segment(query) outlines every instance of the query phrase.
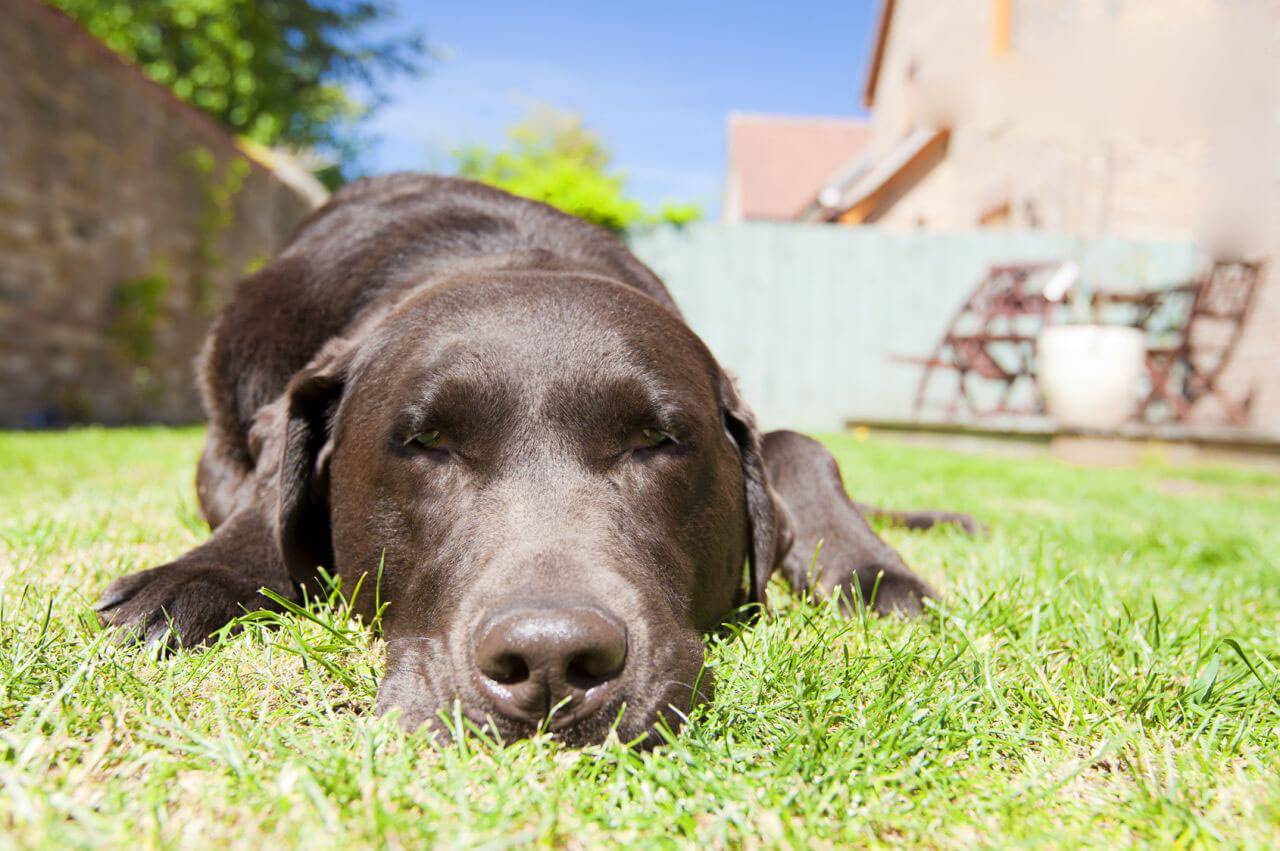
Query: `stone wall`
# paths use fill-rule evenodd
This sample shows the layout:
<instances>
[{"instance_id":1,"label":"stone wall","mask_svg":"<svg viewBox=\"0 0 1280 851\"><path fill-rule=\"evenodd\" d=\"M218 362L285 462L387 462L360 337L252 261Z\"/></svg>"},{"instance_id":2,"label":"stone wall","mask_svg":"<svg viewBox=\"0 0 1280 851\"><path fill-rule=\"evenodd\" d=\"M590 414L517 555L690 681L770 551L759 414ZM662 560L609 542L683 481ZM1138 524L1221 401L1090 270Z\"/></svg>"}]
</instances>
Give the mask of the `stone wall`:
<instances>
[{"instance_id":1,"label":"stone wall","mask_svg":"<svg viewBox=\"0 0 1280 851\"><path fill-rule=\"evenodd\" d=\"M36 426L80 422L190 422L201 416L192 367L206 330L235 280L276 252L314 203L242 152L232 137L210 119L147 79L63 15L32 0L7 0L0 28L0 426Z\"/></svg>"}]
</instances>

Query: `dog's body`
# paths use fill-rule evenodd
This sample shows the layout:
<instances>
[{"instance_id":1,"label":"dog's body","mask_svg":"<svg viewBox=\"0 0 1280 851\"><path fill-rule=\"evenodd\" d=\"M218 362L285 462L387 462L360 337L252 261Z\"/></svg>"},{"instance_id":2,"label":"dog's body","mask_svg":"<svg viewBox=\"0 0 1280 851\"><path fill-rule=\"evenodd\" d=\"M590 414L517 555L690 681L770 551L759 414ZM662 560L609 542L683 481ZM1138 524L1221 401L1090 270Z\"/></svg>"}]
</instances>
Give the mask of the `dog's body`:
<instances>
[{"instance_id":1,"label":"dog's body","mask_svg":"<svg viewBox=\"0 0 1280 851\"><path fill-rule=\"evenodd\" d=\"M146 639L198 644L243 611L269 605L260 588L297 600L323 566L341 576L348 591L364 577L378 577L389 660L378 703L415 727L457 698L468 715L514 737L530 733L552 712L551 728L570 741L599 740L625 705L619 732L635 737L708 693L700 640L744 601L742 566L751 563L746 598L763 603L765 583L776 567L796 587L811 587L814 549L823 541L815 592L875 598L876 609L915 612L929 590L871 530L845 494L835 463L821 445L791 432L758 435L751 415L703 344L686 328L664 285L611 234L546 206L461 180L394 174L349 185L309 219L277 260L241 283L209 337L202 372L210 425L197 479L201 508L214 531L209 541L169 564L116 581L97 604L105 620ZM961 517L922 513L896 518L916 525ZM369 589L356 600L356 609L370 616L376 595Z\"/></svg>"}]
</instances>

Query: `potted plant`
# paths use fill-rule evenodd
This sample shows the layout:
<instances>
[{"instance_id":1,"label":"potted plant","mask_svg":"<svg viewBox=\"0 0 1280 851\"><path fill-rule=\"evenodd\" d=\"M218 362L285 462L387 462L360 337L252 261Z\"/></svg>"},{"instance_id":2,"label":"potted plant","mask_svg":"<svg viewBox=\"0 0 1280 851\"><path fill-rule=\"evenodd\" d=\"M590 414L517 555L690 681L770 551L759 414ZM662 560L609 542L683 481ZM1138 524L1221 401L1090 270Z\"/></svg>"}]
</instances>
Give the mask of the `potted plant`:
<instances>
[{"instance_id":1,"label":"potted plant","mask_svg":"<svg viewBox=\"0 0 1280 851\"><path fill-rule=\"evenodd\" d=\"M1099 323L1096 316L1079 316L1089 303L1087 299L1071 299L1070 304L1075 307L1073 319L1066 324L1046 325L1037 340L1038 382L1049 412L1061 427L1088 430L1113 430L1133 416L1138 399L1145 354L1145 336L1141 330L1129 326ZM1080 277L1078 265L1068 262L1055 273L1045 286L1044 295L1052 301L1063 301Z\"/></svg>"}]
</instances>

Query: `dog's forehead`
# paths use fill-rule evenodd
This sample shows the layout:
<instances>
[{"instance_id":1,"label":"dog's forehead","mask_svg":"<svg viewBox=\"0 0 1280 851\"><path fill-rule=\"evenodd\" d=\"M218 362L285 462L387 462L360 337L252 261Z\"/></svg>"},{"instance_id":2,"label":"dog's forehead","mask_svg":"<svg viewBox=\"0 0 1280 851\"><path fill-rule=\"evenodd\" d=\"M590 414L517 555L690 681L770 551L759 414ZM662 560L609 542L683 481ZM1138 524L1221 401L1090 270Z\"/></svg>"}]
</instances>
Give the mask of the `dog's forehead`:
<instances>
[{"instance_id":1,"label":"dog's forehead","mask_svg":"<svg viewBox=\"0 0 1280 851\"><path fill-rule=\"evenodd\" d=\"M641 293L610 281L582 276L540 275L521 277L464 280L420 294L397 310L385 325L380 361L395 366L401 374L446 370L483 374L486 369L549 379L619 377L643 375L700 390L711 390L714 363L701 341L670 311Z\"/></svg>"}]
</instances>

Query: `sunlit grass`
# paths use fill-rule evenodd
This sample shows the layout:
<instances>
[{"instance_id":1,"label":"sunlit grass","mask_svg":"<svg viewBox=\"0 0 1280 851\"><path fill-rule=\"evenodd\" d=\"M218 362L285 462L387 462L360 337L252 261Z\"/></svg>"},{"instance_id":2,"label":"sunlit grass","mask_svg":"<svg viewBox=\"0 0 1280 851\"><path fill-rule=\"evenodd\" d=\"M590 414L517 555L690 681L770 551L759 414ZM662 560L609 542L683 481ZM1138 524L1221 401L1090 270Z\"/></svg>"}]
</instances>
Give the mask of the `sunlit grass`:
<instances>
[{"instance_id":1,"label":"sunlit grass","mask_svg":"<svg viewBox=\"0 0 1280 851\"><path fill-rule=\"evenodd\" d=\"M775 616L712 643L717 700L669 745L644 754L616 744L571 751L542 738L502 747L472 734L440 746L372 715L383 646L372 631L346 618L340 597L311 602L307 617L257 615L209 651L161 657L109 645L87 606L112 577L163 561L203 538L191 484L200 432L159 429L0 435L0 837L19 845L165 847L475 844L906 845L1280 845L1280 480L1262 473L1149 465L1132 471L1080 470L1045 460L1001 460L832 437L851 489L866 502L971 510L992 528L986 538L884 531L944 597L936 611L916 621L840 616L774 585Z\"/></svg>"}]
</instances>

